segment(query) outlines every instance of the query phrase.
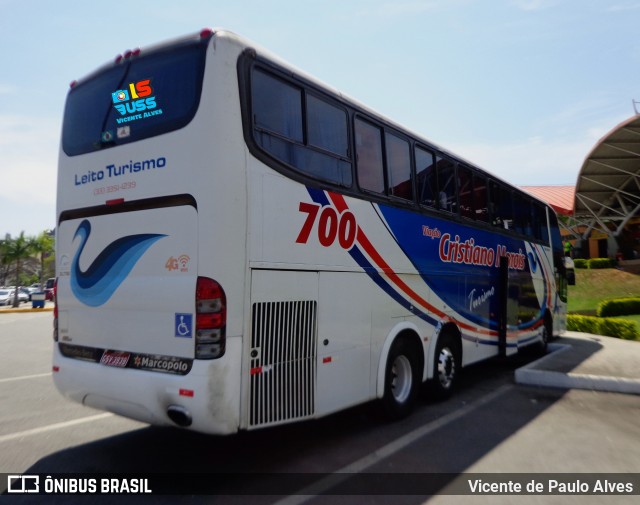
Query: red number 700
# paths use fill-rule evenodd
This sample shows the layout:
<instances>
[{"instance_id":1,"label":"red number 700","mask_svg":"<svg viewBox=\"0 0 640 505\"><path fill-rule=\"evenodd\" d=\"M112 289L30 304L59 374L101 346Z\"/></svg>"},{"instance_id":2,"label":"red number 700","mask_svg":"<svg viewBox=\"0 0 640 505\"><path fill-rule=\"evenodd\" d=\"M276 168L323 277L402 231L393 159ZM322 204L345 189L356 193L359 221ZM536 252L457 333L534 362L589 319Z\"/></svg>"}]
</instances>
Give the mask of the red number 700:
<instances>
[{"instance_id":1,"label":"red number 700","mask_svg":"<svg viewBox=\"0 0 640 505\"><path fill-rule=\"evenodd\" d=\"M348 250L353 246L356 238L357 230L357 224L354 214L349 210L345 210L339 214L333 207L329 206L322 207L318 204L300 202L299 207L299 211L307 214L305 221L295 243L307 244L309 238L319 213L318 226L318 239L321 245L325 247L331 246L337 238L340 245L343 249Z\"/></svg>"}]
</instances>

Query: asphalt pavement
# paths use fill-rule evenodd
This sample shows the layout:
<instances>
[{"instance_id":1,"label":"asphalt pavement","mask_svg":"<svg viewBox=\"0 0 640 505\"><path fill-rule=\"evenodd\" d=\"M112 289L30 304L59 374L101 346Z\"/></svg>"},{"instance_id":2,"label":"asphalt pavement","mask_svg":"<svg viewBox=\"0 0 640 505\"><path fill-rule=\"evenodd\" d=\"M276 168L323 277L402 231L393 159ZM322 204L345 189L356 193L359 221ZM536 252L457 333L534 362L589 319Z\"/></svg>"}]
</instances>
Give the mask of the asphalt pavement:
<instances>
[{"instance_id":1,"label":"asphalt pavement","mask_svg":"<svg viewBox=\"0 0 640 505\"><path fill-rule=\"evenodd\" d=\"M640 405L640 344L607 337L570 332L551 343L548 355L531 363L531 355L470 366L462 377L464 385L450 402L430 402L403 422L383 423L364 407L311 422L240 434L236 437L207 437L185 431L151 428L105 413L92 413L81 406L62 401L50 382L51 316L24 303L17 314L9 308L0 309L0 336L4 337L5 350L0 392L3 414L0 420L0 461L11 473L100 472L163 472L180 460L182 470L217 473L221 467L264 472L316 472L319 480L310 491L291 495L283 503L377 503L447 505L465 503L494 505L515 503L513 495L464 496L445 490L433 497L370 495L365 498L317 495L324 486L330 489L336 476L360 476L366 483L382 474L393 486L395 474L419 476L450 471L464 480L475 474L484 479L511 479L509 472L520 472L520 478L539 481L583 478L621 479L634 477L634 496L522 496L516 503L636 504L640 463L640 429L636 420ZM211 496L188 497L178 503L210 503ZM228 503L250 503L240 494ZM165 500L155 496L156 503L176 503L175 497ZM271 503L270 497L259 497L251 503ZM513 382L513 372L521 363L529 363L515 371L517 386ZM66 496L53 503L68 503ZM221 455L219 463L211 454Z\"/></svg>"}]
</instances>

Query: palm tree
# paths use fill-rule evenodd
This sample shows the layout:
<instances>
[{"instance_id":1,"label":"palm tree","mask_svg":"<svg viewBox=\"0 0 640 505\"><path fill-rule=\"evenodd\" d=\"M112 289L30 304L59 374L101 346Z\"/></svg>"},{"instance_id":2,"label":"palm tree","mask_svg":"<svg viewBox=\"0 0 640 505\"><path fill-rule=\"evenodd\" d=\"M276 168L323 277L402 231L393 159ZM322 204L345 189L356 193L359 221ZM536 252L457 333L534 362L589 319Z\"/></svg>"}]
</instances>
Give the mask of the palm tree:
<instances>
[{"instance_id":1,"label":"palm tree","mask_svg":"<svg viewBox=\"0 0 640 505\"><path fill-rule=\"evenodd\" d=\"M50 257L54 250L54 240L51 234L45 231L43 231L40 235L34 238L30 239L32 253L38 255L40 263L39 276L39 281L42 286L43 284L46 258Z\"/></svg>"},{"instance_id":2,"label":"palm tree","mask_svg":"<svg viewBox=\"0 0 640 505\"><path fill-rule=\"evenodd\" d=\"M7 242L11 239L8 234L4 239L0 240L0 287L6 284L9 268L9 262L5 260L5 254Z\"/></svg>"},{"instance_id":3,"label":"palm tree","mask_svg":"<svg viewBox=\"0 0 640 505\"><path fill-rule=\"evenodd\" d=\"M14 297L13 308L18 307L19 303L18 292L18 285L20 274L22 260L31 256L33 251L32 241L24 236L24 232L21 232L20 236L14 239L8 238L4 241L2 262L6 264L11 264L15 262L15 269L16 287Z\"/></svg>"}]
</instances>

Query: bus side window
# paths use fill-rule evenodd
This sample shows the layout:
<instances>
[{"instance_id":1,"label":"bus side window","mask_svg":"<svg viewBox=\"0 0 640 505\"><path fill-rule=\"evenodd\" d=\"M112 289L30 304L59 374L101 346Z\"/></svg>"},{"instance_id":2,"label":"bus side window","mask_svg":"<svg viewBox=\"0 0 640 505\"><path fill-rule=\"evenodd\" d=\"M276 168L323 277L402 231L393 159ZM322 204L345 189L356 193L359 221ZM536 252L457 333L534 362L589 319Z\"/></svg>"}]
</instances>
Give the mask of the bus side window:
<instances>
[{"instance_id":1,"label":"bus side window","mask_svg":"<svg viewBox=\"0 0 640 505\"><path fill-rule=\"evenodd\" d=\"M252 91L251 100L253 117L254 137L258 145L272 157L307 175L346 187L352 186L352 167L349 150L348 119L346 110L303 91L300 87L294 85L259 68L255 68L252 74Z\"/></svg>"},{"instance_id":2,"label":"bus side window","mask_svg":"<svg viewBox=\"0 0 640 505\"><path fill-rule=\"evenodd\" d=\"M307 111L308 133L309 144L313 146L346 158L349 156L348 149L347 116L345 111L309 94L307 96Z\"/></svg>"},{"instance_id":3,"label":"bus side window","mask_svg":"<svg viewBox=\"0 0 640 505\"><path fill-rule=\"evenodd\" d=\"M381 129L356 117L355 124L356 156L358 181L360 188L381 194L385 192Z\"/></svg>"},{"instance_id":4,"label":"bus side window","mask_svg":"<svg viewBox=\"0 0 640 505\"><path fill-rule=\"evenodd\" d=\"M520 198L516 201L514 201L514 226L516 231L524 235L531 236L532 231L531 226L531 201L525 198Z\"/></svg>"},{"instance_id":5,"label":"bus side window","mask_svg":"<svg viewBox=\"0 0 640 505\"><path fill-rule=\"evenodd\" d=\"M408 200L413 200L413 191L411 175L411 163L409 146L408 142L389 133L385 133L385 140L387 167L387 173L389 188L389 195Z\"/></svg>"},{"instance_id":6,"label":"bus side window","mask_svg":"<svg viewBox=\"0 0 640 505\"><path fill-rule=\"evenodd\" d=\"M540 204L535 201L532 206L533 220L533 229L534 235L536 239L541 240L548 242L548 235L546 221L546 209Z\"/></svg>"},{"instance_id":7,"label":"bus side window","mask_svg":"<svg viewBox=\"0 0 640 505\"><path fill-rule=\"evenodd\" d=\"M492 224L496 227L506 229L513 229L513 223L512 196L509 189L494 181L491 181L490 188L490 203L492 220Z\"/></svg>"},{"instance_id":8,"label":"bus side window","mask_svg":"<svg viewBox=\"0 0 640 505\"><path fill-rule=\"evenodd\" d=\"M312 95L306 94L306 117L308 146L304 150L304 154L300 156L300 160L296 167L301 171L348 188L352 185L352 169L350 160L348 126L348 117L346 111Z\"/></svg>"},{"instance_id":9,"label":"bus side window","mask_svg":"<svg viewBox=\"0 0 640 505\"><path fill-rule=\"evenodd\" d=\"M455 170L455 166L453 162L445 158L437 157L437 163L436 161L439 193L438 196L438 209L453 213L457 213L457 196Z\"/></svg>"},{"instance_id":10,"label":"bus side window","mask_svg":"<svg viewBox=\"0 0 640 505\"><path fill-rule=\"evenodd\" d=\"M460 213L461 216L469 219L474 219L475 215L473 188L473 176L471 171L468 167L458 164L458 194Z\"/></svg>"},{"instance_id":11,"label":"bus side window","mask_svg":"<svg viewBox=\"0 0 640 505\"><path fill-rule=\"evenodd\" d=\"M437 198L438 194L436 172L434 157L433 153L416 146L415 151L417 192L418 202L422 205L435 208L437 205Z\"/></svg>"},{"instance_id":12,"label":"bus side window","mask_svg":"<svg viewBox=\"0 0 640 505\"><path fill-rule=\"evenodd\" d=\"M473 188L475 208L475 219L482 222L489 222L489 216L487 196L487 178L478 174L474 174L473 179Z\"/></svg>"},{"instance_id":13,"label":"bus side window","mask_svg":"<svg viewBox=\"0 0 640 505\"><path fill-rule=\"evenodd\" d=\"M297 142L303 142L302 109L302 95L301 90L257 69L252 76L252 103L255 126L259 129ZM262 134L258 139L263 146L267 141Z\"/></svg>"}]
</instances>

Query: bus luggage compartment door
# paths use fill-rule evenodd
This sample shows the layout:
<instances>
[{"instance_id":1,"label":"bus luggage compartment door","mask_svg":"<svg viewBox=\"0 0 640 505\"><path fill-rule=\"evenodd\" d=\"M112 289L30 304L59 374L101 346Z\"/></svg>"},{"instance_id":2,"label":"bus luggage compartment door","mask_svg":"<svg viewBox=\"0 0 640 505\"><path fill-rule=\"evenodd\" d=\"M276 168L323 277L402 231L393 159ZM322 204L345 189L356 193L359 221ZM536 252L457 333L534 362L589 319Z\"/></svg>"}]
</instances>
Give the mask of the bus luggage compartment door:
<instances>
[{"instance_id":1,"label":"bus luggage compartment door","mask_svg":"<svg viewBox=\"0 0 640 505\"><path fill-rule=\"evenodd\" d=\"M197 211L191 204L140 210L118 211L105 215L90 215L63 221L59 227L57 240L58 270L59 275L57 293L60 316L69 323L60 329L60 342L97 349L157 356L187 358L194 358L194 302L197 273Z\"/></svg>"}]
</instances>

